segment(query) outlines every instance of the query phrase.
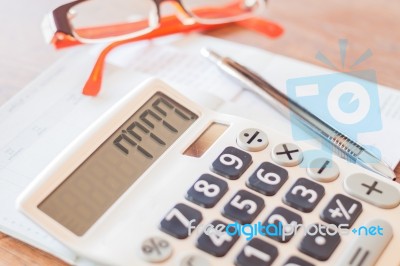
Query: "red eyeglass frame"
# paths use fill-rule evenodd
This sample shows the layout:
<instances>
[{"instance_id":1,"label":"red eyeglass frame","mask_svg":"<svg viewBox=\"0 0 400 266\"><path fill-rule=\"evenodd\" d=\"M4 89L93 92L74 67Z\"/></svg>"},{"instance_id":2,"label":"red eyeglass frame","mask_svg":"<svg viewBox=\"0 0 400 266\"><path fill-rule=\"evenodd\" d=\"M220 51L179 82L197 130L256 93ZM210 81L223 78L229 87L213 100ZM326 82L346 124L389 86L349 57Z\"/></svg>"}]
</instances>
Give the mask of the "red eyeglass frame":
<instances>
[{"instance_id":1,"label":"red eyeglass frame","mask_svg":"<svg viewBox=\"0 0 400 266\"><path fill-rule=\"evenodd\" d=\"M174 15L162 17L159 22L159 27L148 33L134 38L119 41L112 43L103 50L99 56L93 69L83 89L82 94L90 96L95 96L100 92L105 60L109 52L115 48L135 41L145 40L178 33L185 33L195 31L204 31L223 27L229 24L235 24L260 33L271 38L275 38L279 36L283 33L283 28L273 22L260 18L254 17L238 21L219 24L202 24L198 23L188 24L183 24L179 18ZM69 47L81 44L73 35L73 31L67 20L67 13L72 7L80 3L89 0L78 0L62 6L54 10L53 14L56 30L51 42L57 49ZM138 22L128 23L86 28L78 29L74 30L78 33L95 36L97 38L107 35L110 31L114 33L120 31L126 32L127 27L133 30L138 27L142 28L141 23L144 23L140 21ZM198 14L220 16L228 16L234 12L234 5L229 6L197 9ZM179 0L173 2L178 7L178 11L186 14L186 10L180 10L182 7ZM155 0L161 2L164 0Z\"/></svg>"}]
</instances>

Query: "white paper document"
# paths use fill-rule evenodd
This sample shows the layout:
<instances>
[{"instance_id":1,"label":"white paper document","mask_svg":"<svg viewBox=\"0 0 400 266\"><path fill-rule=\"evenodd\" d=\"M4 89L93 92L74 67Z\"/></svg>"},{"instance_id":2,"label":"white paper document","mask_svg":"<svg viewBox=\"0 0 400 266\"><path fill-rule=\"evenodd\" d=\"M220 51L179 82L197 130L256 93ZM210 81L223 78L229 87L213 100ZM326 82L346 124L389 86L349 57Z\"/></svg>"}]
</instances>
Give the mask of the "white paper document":
<instances>
[{"instance_id":1,"label":"white paper document","mask_svg":"<svg viewBox=\"0 0 400 266\"><path fill-rule=\"evenodd\" d=\"M185 37L154 42L149 41L127 45L112 52L108 58L101 93L96 97L88 97L81 94L82 87L86 80L97 57L100 47L93 46L79 47L55 64L8 102L0 108L0 230L51 253L70 263L76 263L76 255L52 238L43 230L15 210L15 200L27 185L64 149L91 124L141 82L150 77L154 76L164 80L189 98L212 109L250 118L275 127L290 134L290 122L253 94L244 90L200 55L199 49L205 46L232 57L258 72L276 86L284 91L286 80L290 78L325 73L330 71L298 61L249 47L199 35ZM379 86L383 125L383 130L360 136L360 141L366 144L375 145L380 149L385 159L393 168L400 160L400 144L397 140L400 133L400 92Z\"/></svg>"}]
</instances>

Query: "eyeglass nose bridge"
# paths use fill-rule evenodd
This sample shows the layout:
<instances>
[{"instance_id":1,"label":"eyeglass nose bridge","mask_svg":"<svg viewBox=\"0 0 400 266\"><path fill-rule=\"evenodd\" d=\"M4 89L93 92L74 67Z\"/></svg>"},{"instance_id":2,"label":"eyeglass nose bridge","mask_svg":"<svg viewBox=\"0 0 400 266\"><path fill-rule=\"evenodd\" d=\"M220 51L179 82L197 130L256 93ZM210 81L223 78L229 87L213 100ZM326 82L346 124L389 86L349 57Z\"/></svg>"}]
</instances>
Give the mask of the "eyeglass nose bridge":
<instances>
[{"instance_id":1,"label":"eyeglass nose bridge","mask_svg":"<svg viewBox=\"0 0 400 266\"><path fill-rule=\"evenodd\" d=\"M174 6L177 11L177 16L181 22L185 25L191 25L196 23L196 21L189 11L188 11L182 3L181 0L152 0L155 2L157 9L157 14L160 21L161 17L161 5L164 3L170 3Z\"/></svg>"}]
</instances>

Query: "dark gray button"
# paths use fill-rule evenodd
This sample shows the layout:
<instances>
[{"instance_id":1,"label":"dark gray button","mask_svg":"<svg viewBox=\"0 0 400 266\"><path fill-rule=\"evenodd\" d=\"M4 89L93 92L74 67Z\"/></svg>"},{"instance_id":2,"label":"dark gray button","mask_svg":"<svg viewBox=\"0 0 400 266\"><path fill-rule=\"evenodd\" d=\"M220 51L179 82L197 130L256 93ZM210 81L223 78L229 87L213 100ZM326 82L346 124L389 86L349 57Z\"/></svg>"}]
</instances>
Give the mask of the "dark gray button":
<instances>
[{"instance_id":1,"label":"dark gray button","mask_svg":"<svg viewBox=\"0 0 400 266\"><path fill-rule=\"evenodd\" d=\"M237 138L237 143L239 147L243 149L251 152L255 152L260 151L266 148L268 144L268 138L266 134L261 130L254 128L249 128L240 132Z\"/></svg>"},{"instance_id":2,"label":"dark gray button","mask_svg":"<svg viewBox=\"0 0 400 266\"><path fill-rule=\"evenodd\" d=\"M353 232L356 236L341 256L339 260L336 265L341 266L370 266L374 265L390 241L393 236L393 230L391 225L387 221L380 219L373 219L358 229L354 228ZM374 234L372 235L370 234L371 230ZM374 230L369 229L373 228Z\"/></svg>"},{"instance_id":3,"label":"dark gray button","mask_svg":"<svg viewBox=\"0 0 400 266\"><path fill-rule=\"evenodd\" d=\"M248 242L243 249L236 258L235 265L240 266L267 266L272 264L278 255L278 249L274 246L268 243L257 238L254 238Z\"/></svg>"},{"instance_id":4,"label":"dark gray button","mask_svg":"<svg viewBox=\"0 0 400 266\"><path fill-rule=\"evenodd\" d=\"M282 186L288 179L288 171L278 166L268 162L263 162L258 168L250 177L247 181L246 184L248 187L264 195L271 196L275 195Z\"/></svg>"},{"instance_id":5,"label":"dark gray button","mask_svg":"<svg viewBox=\"0 0 400 266\"><path fill-rule=\"evenodd\" d=\"M160 229L166 233L171 235L179 239L183 239L188 237L189 231L195 229L202 219L202 216L200 212L184 204L179 203L173 208L169 211L160 224Z\"/></svg>"},{"instance_id":6,"label":"dark gray button","mask_svg":"<svg viewBox=\"0 0 400 266\"><path fill-rule=\"evenodd\" d=\"M326 261L332 254L341 241L339 234L331 231L327 232L327 226L319 224L314 224L308 228L310 234L307 234L302 240L299 247L300 251L318 260L322 261Z\"/></svg>"},{"instance_id":7,"label":"dark gray button","mask_svg":"<svg viewBox=\"0 0 400 266\"><path fill-rule=\"evenodd\" d=\"M303 159L303 155L301 149L296 145L292 143L282 143L284 144L279 144L274 147L272 151L272 159L277 163L284 166L295 166L301 163Z\"/></svg>"},{"instance_id":8,"label":"dark gray button","mask_svg":"<svg viewBox=\"0 0 400 266\"><path fill-rule=\"evenodd\" d=\"M236 234L231 234L233 235L228 234L225 230L227 224L223 222L218 220L214 220L210 225L215 229L209 230L205 230L199 238L197 239L196 246L200 249L212 255L217 257L221 257L225 255L231 248L238 239L240 237ZM234 230L234 228L231 229Z\"/></svg>"},{"instance_id":9,"label":"dark gray button","mask_svg":"<svg viewBox=\"0 0 400 266\"><path fill-rule=\"evenodd\" d=\"M344 188L349 194L374 205L381 208L393 208L399 205L400 201L400 193L398 188L391 183L384 181L372 176L364 174L358 173L359 174L354 174L347 177L344 182Z\"/></svg>"},{"instance_id":10,"label":"dark gray button","mask_svg":"<svg viewBox=\"0 0 400 266\"><path fill-rule=\"evenodd\" d=\"M236 221L242 224L248 224L252 222L257 216L265 206L263 199L245 190L240 190L234 195L228 203L224 206L222 214L226 217L234 221Z\"/></svg>"},{"instance_id":11,"label":"dark gray button","mask_svg":"<svg viewBox=\"0 0 400 266\"><path fill-rule=\"evenodd\" d=\"M251 165L252 161L251 155L243 151L233 147L227 147L212 164L212 168L213 172L232 180L238 179L247 169Z\"/></svg>"},{"instance_id":12,"label":"dark gray button","mask_svg":"<svg viewBox=\"0 0 400 266\"><path fill-rule=\"evenodd\" d=\"M200 177L188 191L186 197L188 200L206 208L210 208L215 206L217 202L221 199L228 189L228 185L225 181L213 176L208 174L205 174Z\"/></svg>"},{"instance_id":13,"label":"dark gray button","mask_svg":"<svg viewBox=\"0 0 400 266\"><path fill-rule=\"evenodd\" d=\"M296 229L296 225L302 224L302 220L301 216L282 207L276 207L273 211L264 222L263 225L269 229L266 233L267 236L282 243L288 242L293 236ZM279 234L280 231L283 234ZM269 226L273 224L274 226Z\"/></svg>"},{"instance_id":14,"label":"dark gray button","mask_svg":"<svg viewBox=\"0 0 400 266\"><path fill-rule=\"evenodd\" d=\"M314 266L314 264L312 264L304 260L299 258L300 257L292 256L282 265L285 266Z\"/></svg>"},{"instance_id":15,"label":"dark gray button","mask_svg":"<svg viewBox=\"0 0 400 266\"><path fill-rule=\"evenodd\" d=\"M153 262L155 263L164 261L170 257L172 253L173 250L171 245L170 244L167 240L160 237L151 237L144 240L141 245L141 256L145 261L149 262Z\"/></svg>"},{"instance_id":16,"label":"dark gray button","mask_svg":"<svg viewBox=\"0 0 400 266\"><path fill-rule=\"evenodd\" d=\"M309 164L307 170L308 175L312 178L317 181L324 182L330 182L336 179L339 175L339 169L336 163L330 159L326 158L319 158L312 160Z\"/></svg>"},{"instance_id":17,"label":"dark gray button","mask_svg":"<svg viewBox=\"0 0 400 266\"><path fill-rule=\"evenodd\" d=\"M298 178L291 188L285 195L283 201L288 205L304 212L311 212L316 206L324 195L325 193L324 187L316 183L305 178Z\"/></svg>"},{"instance_id":18,"label":"dark gray button","mask_svg":"<svg viewBox=\"0 0 400 266\"><path fill-rule=\"evenodd\" d=\"M341 194L336 194L331 200L325 208L321 214L321 219L328 223L337 225L338 227L341 223L343 225L347 224L346 228L350 228L361 213L362 211L362 207L361 203L346 196Z\"/></svg>"}]
</instances>

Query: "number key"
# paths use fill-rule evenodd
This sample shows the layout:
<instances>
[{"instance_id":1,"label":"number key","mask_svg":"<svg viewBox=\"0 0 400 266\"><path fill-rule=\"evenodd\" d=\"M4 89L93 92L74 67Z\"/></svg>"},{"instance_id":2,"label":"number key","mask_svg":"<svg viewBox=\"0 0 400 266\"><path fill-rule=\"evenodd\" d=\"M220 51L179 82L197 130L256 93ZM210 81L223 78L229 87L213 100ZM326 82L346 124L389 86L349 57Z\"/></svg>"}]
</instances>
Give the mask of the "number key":
<instances>
[{"instance_id":1,"label":"number key","mask_svg":"<svg viewBox=\"0 0 400 266\"><path fill-rule=\"evenodd\" d=\"M316 183L305 178L298 178L291 188L284 197L283 201L288 205L304 212L311 212L316 206L323 197L325 193L324 187Z\"/></svg>"},{"instance_id":2,"label":"number key","mask_svg":"<svg viewBox=\"0 0 400 266\"><path fill-rule=\"evenodd\" d=\"M252 222L265 206L263 199L245 190L239 190L233 197L223 208L223 215L228 218L234 221L237 221L242 224L248 224Z\"/></svg>"},{"instance_id":3,"label":"number key","mask_svg":"<svg viewBox=\"0 0 400 266\"><path fill-rule=\"evenodd\" d=\"M221 257L225 255L240 237L236 234L228 234L226 231L226 226L228 225L218 220L215 220L207 226L210 230L205 230L199 238L197 239L196 246L200 249L208 253L217 257Z\"/></svg>"},{"instance_id":4,"label":"number key","mask_svg":"<svg viewBox=\"0 0 400 266\"><path fill-rule=\"evenodd\" d=\"M187 199L203 207L207 208L211 208L215 206L217 202L221 199L228 189L228 185L225 181L208 174L205 174L200 177L188 191L186 195Z\"/></svg>"},{"instance_id":5,"label":"number key","mask_svg":"<svg viewBox=\"0 0 400 266\"><path fill-rule=\"evenodd\" d=\"M184 204L179 203L172 208L167 214L160 224L160 229L166 233L171 235L179 239L183 239L188 237L189 233L196 228L201 221L202 220L202 216L200 212Z\"/></svg>"},{"instance_id":6,"label":"number key","mask_svg":"<svg viewBox=\"0 0 400 266\"><path fill-rule=\"evenodd\" d=\"M289 241L293 236L297 225L302 224L302 220L301 216L297 214L282 207L276 207L273 211L268 217L262 225L269 229L266 233L267 236L278 241L278 242L285 243ZM280 235L278 234L279 230L282 234ZM278 229L278 232L277 232L273 229ZM282 227L280 231L279 227Z\"/></svg>"},{"instance_id":7,"label":"number key","mask_svg":"<svg viewBox=\"0 0 400 266\"><path fill-rule=\"evenodd\" d=\"M270 196L275 195L288 178L288 171L278 166L268 162L263 162L258 168L250 177L246 183L247 186L256 191L265 195Z\"/></svg>"},{"instance_id":8,"label":"number key","mask_svg":"<svg viewBox=\"0 0 400 266\"><path fill-rule=\"evenodd\" d=\"M247 265L256 266L267 266L272 264L278 255L278 249L274 246L259 239L255 238L248 242L239 255L237 256L235 265L240 266L249 266Z\"/></svg>"},{"instance_id":9,"label":"number key","mask_svg":"<svg viewBox=\"0 0 400 266\"><path fill-rule=\"evenodd\" d=\"M234 180L238 179L247 169L251 165L252 161L251 155L243 151L233 147L227 147L212 164L212 171L216 173L229 179Z\"/></svg>"}]
</instances>

